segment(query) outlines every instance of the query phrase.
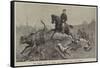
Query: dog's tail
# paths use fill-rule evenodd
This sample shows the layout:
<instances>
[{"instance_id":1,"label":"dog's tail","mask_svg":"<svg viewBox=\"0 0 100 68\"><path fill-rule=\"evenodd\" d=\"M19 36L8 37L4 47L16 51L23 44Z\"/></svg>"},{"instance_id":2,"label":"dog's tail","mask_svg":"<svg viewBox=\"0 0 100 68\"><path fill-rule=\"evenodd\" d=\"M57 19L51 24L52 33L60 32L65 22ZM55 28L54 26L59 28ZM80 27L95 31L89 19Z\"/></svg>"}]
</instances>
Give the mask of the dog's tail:
<instances>
[{"instance_id":1,"label":"dog's tail","mask_svg":"<svg viewBox=\"0 0 100 68\"><path fill-rule=\"evenodd\" d=\"M42 23L44 27L43 30L46 30L47 28L44 22L41 20L41 24Z\"/></svg>"}]
</instances>

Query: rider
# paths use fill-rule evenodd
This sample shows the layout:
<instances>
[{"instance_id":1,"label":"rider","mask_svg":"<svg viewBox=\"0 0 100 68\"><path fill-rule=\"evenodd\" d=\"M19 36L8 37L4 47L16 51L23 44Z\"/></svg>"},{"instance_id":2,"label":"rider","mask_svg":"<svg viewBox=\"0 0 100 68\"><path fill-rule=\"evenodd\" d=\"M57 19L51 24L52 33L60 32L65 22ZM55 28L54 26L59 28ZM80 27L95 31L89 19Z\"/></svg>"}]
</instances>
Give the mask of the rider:
<instances>
[{"instance_id":1,"label":"rider","mask_svg":"<svg viewBox=\"0 0 100 68\"><path fill-rule=\"evenodd\" d=\"M66 9L63 9L62 12L61 17L60 15L61 21L62 25L61 23L62 29L63 33L64 32L64 28L63 28L66 23L67 19Z\"/></svg>"}]
</instances>

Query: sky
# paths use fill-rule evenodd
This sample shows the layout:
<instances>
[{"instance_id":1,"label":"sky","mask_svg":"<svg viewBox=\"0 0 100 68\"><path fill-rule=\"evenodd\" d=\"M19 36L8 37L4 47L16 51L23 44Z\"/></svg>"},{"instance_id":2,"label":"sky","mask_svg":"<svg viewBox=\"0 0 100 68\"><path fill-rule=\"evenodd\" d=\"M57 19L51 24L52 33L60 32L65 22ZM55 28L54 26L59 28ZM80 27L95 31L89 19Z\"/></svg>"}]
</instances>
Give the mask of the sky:
<instances>
[{"instance_id":1,"label":"sky","mask_svg":"<svg viewBox=\"0 0 100 68\"><path fill-rule=\"evenodd\" d=\"M85 20L88 24L89 22L90 24L91 20L96 20L96 7L79 6L77 6L73 5L75 6L69 5L59 5L55 4L57 5L51 4L44 4L32 3L16 2L15 5L15 20L16 26L28 25L34 27L39 28L37 27L41 27L43 26L40 21L41 20L43 20L45 24L46 24L48 28L51 27L49 28L53 27L54 24L51 24L51 14L54 14L60 16L62 12L63 8L64 9L68 10L66 12L68 19L68 21L66 23L73 25L79 25L83 23Z\"/></svg>"}]
</instances>

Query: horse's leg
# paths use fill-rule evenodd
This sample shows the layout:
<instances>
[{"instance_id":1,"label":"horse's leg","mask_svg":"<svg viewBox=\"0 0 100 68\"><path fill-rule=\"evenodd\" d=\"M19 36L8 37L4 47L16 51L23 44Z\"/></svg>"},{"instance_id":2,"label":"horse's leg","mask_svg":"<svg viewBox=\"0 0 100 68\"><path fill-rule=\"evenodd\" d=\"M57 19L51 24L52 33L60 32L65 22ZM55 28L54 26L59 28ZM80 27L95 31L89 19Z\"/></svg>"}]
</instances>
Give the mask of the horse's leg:
<instances>
[{"instance_id":1,"label":"horse's leg","mask_svg":"<svg viewBox=\"0 0 100 68\"><path fill-rule=\"evenodd\" d=\"M71 56L70 52L67 51L70 50L70 47L67 47L64 51L64 53L69 54L67 55Z\"/></svg>"},{"instance_id":2,"label":"horse's leg","mask_svg":"<svg viewBox=\"0 0 100 68\"><path fill-rule=\"evenodd\" d=\"M31 48L30 53L29 51L28 56L30 56L33 50L33 48Z\"/></svg>"},{"instance_id":3,"label":"horse's leg","mask_svg":"<svg viewBox=\"0 0 100 68\"><path fill-rule=\"evenodd\" d=\"M26 49L30 47L29 44L28 47L27 45L21 53L22 55Z\"/></svg>"},{"instance_id":4,"label":"horse's leg","mask_svg":"<svg viewBox=\"0 0 100 68\"><path fill-rule=\"evenodd\" d=\"M51 40L56 32L55 30L51 37Z\"/></svg>"},{"instance_id":5,"label":"horse's leg","mask_svg":"<svg viewBox=\"0 0 100 68\"><path fill-rule=\"evenodd\" d=\"M29 51L28 56L30 56L34 49L35 50L37 47L35 43L34 44L31 48L30 53Z\"/></svg>"},{"instance_id":6,"label":"horse's leg","mask_svg":"<svg viewBox=\"0 0 100 68\"><path fill-rule=\"evenodd\" d=\"M71 32L70 33L70 30L68 34L70 38L74 40L74 38Z\"/></svg>"},{"instance_id":7,"label":"horse's leg","mask_svg":"<svg viewBox=\"0 0 100 68\"><path fill-rule=\"evenodd\" d=\"M72 55L68 52L66 51L65 50L64 55L68 54L67 55L71 56Z\"/></svg>"}]
</instances>

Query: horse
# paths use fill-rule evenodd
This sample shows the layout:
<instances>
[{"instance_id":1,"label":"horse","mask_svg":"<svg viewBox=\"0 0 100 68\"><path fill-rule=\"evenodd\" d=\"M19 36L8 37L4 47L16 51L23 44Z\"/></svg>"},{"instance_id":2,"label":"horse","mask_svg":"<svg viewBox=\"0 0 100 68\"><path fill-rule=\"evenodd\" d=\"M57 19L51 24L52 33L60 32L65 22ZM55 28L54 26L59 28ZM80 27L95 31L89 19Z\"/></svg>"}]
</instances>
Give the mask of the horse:
<instances>
[{"instance_id":1,"label":"horse","mask_svg":"<svg viewBox=\"0 0 100 68\"><path fill-rule=\"evenodd\" d=\"M52 22L50 23L55 24L55 31L61 32L62 30L62 25L60 17L56 15L52 14L51 16Z\"/></svg>"},{"instance_id":2,"label":"horse","mask_svg":"<svg viewBox=\"0 0 100 68\"><path fill-rule=\"evenodd\" d=\"M64 24L65 27L62 26L61 18L59 16L52 14L51 16L52 24L55 24L55 29L50 30L53 31L54 31L54 32L51 37L51 39L52 39L55 33L58 32L62 32L68 34L66 35L71 35L72 37L71 31L70 33L70 28L74 28L73 27L72 25L67 25L69 24L65 23ZM64 29L64 30L63 31L63 29Z\"/></svg>"}]
</instances>

